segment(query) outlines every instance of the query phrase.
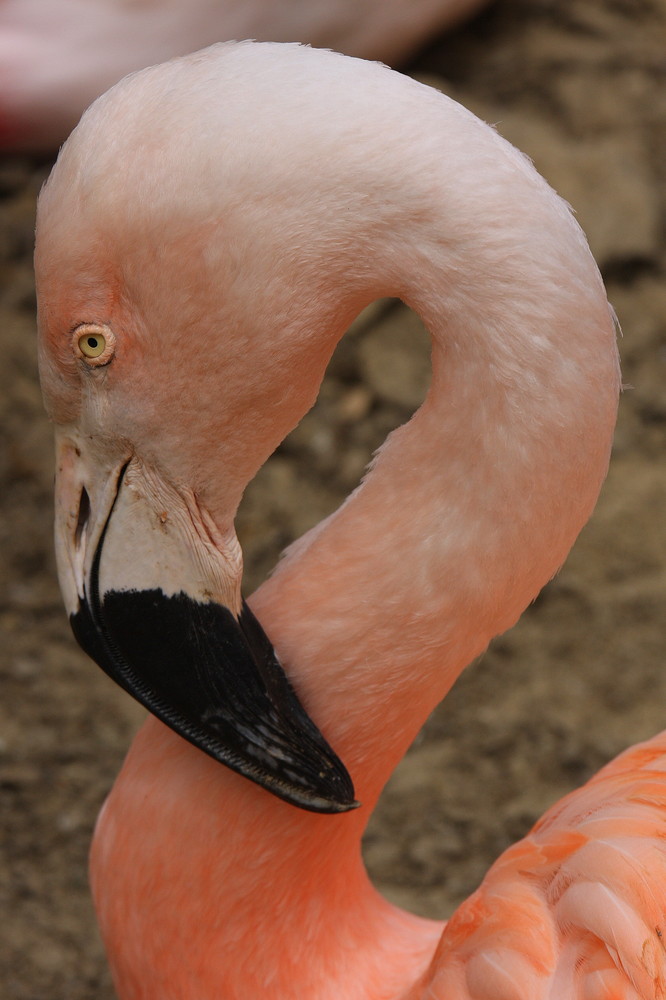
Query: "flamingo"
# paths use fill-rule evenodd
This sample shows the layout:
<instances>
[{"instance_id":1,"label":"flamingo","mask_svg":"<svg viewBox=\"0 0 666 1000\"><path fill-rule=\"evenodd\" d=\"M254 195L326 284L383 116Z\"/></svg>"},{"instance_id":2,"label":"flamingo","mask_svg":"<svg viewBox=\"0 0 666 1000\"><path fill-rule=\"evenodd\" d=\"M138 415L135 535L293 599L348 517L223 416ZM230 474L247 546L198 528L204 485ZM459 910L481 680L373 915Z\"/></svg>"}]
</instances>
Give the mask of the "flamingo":
<instances>
[{"instance_id":1,"label":"flamingo","mask_svg":"<svg viewBox=\"0 0 666 1000\"><path fill-rule=\"evenodd\" d=\"M268 41L300 41L333 48L352 55L392 62L403 61L431 36L479 10L487 0L273 0L59 0L0 0L0 150L50 150L59 147L91 101L129 72L221 40L251 37Z\"/></svg>"},{"instance_id":2,"label":"flamingo","mask_svg":"<svg viewBox=\"0 0 666 1000\"><path fill-rule=\"evenodd\" d=\"M95 103L66 143L39 200L36 253L42 387L56 435L56 543L61 589L76 636L100 666L151 710L100 813L91 851L91 881L98 917L120 1000L528 1000L655 1000L665 995L666 741L664 734L629 750L553 808L493 865L479 888L444 924L391 906L371 885L361 859L360 838L382 788L425 719L469 662L513 622L557 570L594 507L608 464L620 385L614 324L599 272L571 212L518 151L455 102L380 65L299 45L224 43L128 77ZM422 316L432 336L432 383L424 404L382 445L361 485L333 515L297 541L247 604L240 595L242 557L232 524L244 487L312 404L335 344L364 305L387 294L400 297Z\"/></svg>"}]
</instances>

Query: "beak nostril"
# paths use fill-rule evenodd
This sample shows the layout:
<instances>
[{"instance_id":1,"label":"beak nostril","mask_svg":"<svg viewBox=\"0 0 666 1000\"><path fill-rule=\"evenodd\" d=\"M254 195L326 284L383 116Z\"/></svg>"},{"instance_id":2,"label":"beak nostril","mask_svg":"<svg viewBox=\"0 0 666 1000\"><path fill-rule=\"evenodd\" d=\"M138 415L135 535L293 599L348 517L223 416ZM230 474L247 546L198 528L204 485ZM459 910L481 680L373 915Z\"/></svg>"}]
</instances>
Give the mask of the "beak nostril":
<instances>
[{"instance_id":1,"label":"beak nostril","mask_svg":"<svg viewBox=\"0 0 666 1000\"><path fill-rule=\"evenodd\" d=\"M85 487L82 487L79 505L78 515L74 538L75 544L77 547L80 545L83 534L89 518L91 509L89 496Z\"/></svg>"}]
</instances>

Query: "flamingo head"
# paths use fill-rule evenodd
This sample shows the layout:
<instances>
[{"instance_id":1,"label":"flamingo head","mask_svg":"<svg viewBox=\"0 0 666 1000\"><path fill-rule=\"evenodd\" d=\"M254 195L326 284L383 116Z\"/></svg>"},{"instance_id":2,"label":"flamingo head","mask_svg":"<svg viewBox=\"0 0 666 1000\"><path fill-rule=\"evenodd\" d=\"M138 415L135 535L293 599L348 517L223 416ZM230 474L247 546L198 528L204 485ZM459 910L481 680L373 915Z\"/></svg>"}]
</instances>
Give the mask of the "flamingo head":
<instances>
[{"instance_id":1,"label":"flamingo head","mask_svg":"<svg viewBox=\"0 0 666 1000\"><path fill-rule=\"evenodd\" d=\"M61 589L77 641L108 674L174 730L202 750L290 802L314 811L340 812L356 805L347 772L301 705L263 630L241 597L242 556L232 522L246 483L313 401L339 326L343 328L359 304L351 301L333 317L333 297L326 286L294 308L295 291L315 281L308 252L284 266L295 220L285 210L283 226L270 223L260 187L238 153L181 138L176 149L165 137L174 128L168 114L148 132L132 98L120 85L119 99L88 114L65 147L40 199L36 251L42 388L57 437L56 548ZM297 198L285 173L276 172L273 188L283 184L285 200ZM324 320L332 336L313 341ZM198 183L182 187L187 176L197 176ZM175 110L186 127L186 108ZM297 368L310 377L294 380Z\"/></svg>"}]
</instances>

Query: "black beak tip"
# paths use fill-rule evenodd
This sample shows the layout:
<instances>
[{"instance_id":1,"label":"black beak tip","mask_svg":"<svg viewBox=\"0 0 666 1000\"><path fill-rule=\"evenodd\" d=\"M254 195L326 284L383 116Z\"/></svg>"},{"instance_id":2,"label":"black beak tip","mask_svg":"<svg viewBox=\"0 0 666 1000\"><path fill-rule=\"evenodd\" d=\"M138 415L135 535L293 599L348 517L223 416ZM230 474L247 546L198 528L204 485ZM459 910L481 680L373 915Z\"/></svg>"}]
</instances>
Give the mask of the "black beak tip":
<instances>
[{"instance_id":1,"label":"black beak tip","mask_svg":"<svg viewBox=\"0 0 666 1000\"><path fill-rule=\"evenodd\" d=\"M77 641L105 672L168 726L210 756L292 804L315 813L340 814L359 807L349 773L301 705L258 621L245 604L238 619L223 605L197 602L184 593L168 596L160 590L107 592L100 599L95 578L91 579L91 593L69 619Z\"/></svg>"},{"instance_id":2,"label":"black beak tip","mask_svg":"<svg viewBox=\"0 0 666 1000\"><path fill-rule=\"evenodd\" d=\"M353 798L353 793L351 798L342 798L320 795L316 791L306 792L301 789L291 789L284 794L271 788L280 797L291 804L312 812L334 815L347 813L360 807L361 803Z\"/></svg>"}]
</instances>

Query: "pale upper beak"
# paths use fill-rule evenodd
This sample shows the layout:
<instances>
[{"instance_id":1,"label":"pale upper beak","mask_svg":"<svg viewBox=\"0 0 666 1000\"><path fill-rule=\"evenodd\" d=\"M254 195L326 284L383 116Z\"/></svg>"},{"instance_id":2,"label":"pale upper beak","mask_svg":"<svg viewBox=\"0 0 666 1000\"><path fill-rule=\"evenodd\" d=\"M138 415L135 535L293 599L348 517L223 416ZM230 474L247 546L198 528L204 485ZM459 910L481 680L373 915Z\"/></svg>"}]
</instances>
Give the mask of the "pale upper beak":
<instances>
[{"instance_id":1,"label":"pale upper beak","mask_svg":"<svg viewBox=\"0 0 666 1000\"><path fill-rule=\"evenodd\" d=\"M353 785L345 768L302 707L258 621L241 598L242 555L232 526L223 534L190 490L180 489L133 454L130 445L101 445L69 424L56 430L56 552L61 590L76 638L87 653L116 681L172 729L211 756L293 804L317 812L341 812L355 807Z\"/></svg>"}]
</instances>

